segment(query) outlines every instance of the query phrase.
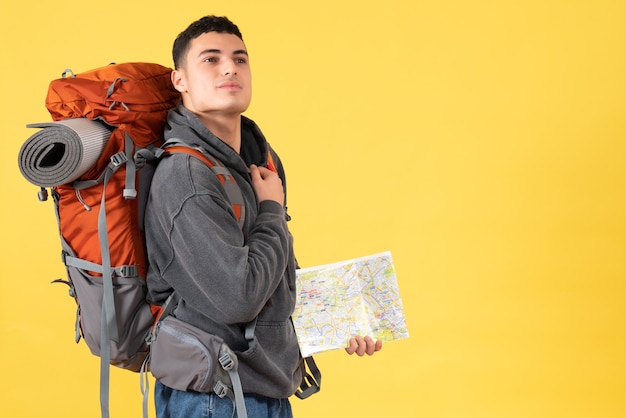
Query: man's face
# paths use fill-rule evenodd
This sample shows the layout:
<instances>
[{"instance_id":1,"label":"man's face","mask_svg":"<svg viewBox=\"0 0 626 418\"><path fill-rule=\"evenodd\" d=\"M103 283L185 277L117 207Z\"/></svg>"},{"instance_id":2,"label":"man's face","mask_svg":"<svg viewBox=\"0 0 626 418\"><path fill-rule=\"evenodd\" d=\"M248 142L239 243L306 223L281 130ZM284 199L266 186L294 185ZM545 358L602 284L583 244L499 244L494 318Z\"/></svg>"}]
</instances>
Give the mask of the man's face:
<instances>
[{"instance_id":1,"label":"man's face","mask_svg":"<svg viewBox=\"0 0 626 418\"><path fill-rule=\"evenodd\" d=\"M187 109L199 115L208 116L212 114L237 115L245 111L249 106L251 99L251 75L247 52L243 41L235 35L226 33L207 32L192 40L183 66L172 73L172 81L176 89L182 93L183 103Z\"/></svg>"}]
</instances>

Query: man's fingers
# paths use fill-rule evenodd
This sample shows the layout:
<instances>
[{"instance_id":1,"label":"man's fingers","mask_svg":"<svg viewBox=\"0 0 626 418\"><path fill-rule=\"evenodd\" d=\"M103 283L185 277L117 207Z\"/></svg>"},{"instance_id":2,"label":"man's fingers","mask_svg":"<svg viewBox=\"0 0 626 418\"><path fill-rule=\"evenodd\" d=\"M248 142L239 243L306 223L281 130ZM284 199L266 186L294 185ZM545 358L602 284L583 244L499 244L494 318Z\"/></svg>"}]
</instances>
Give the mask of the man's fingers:
<instances>
[{"instance_id":1,"label":"man's fingers","mask_svg":"<svg viewBox=\"0 0 626 418\"><path fill-rule=\"evenodd\" d=\"M376 352L382 350L382 340L378 340L376 341L372 338L368 336L365 337L358 336L349 338L349 346L345 349L348 354L353 354L355 353L359 356L363 356L366 354L371 356Z\"/></svg>"},{"instance_id":2,"label":"man's fingers","mask_svg":"<svg viewBox=\"0 0 626 418\"><path fill-rule=\"evenodd\" d=\"M366 349L365 351L368 355L372 355L376 352L381 350L382 348L382 340L374 341L371 337L367 336L364 340L366 345Z\"/></svg>"},{"instance_id":3,"label":"man's fingers","mask_svg":"<svg viewBox=\"0 0 626 418\"><path fill-rule=\"evenodd\" d=\"M347 348L346 347L346 352L351 355L355 353L358 347L358 343L357 343L355 338L353 337L352 336L349 340L349 344Z\"/></svg>"},{"instance_id":4,"label":"man's fingers","mask_svg":"<svg viewBox=\"0 0 626 418\"><path fill-rule=\"evenodd\" d=\"M254 164L249 167L252 180L255 181L256 179L260 179L260 175L259 168L255 165Z\"/></svg>"},{"instance_id":5,"label":"man's fingers","mask_svg":"<svg viewBox=\"0 0 626 418\"><path fill-rule=\"evenodd\" d=\"M356 353L358 356L362 356L366 353L367 349L367 344L364 339L361 336L358 336L350 338L350 350L352 353Z\"/></svg>"},{"instance_id":6,"label":"man's fingers","mask_svg":"<svg viewBox=\"0 0 626 418\"><path fill-rule=\"evenodd\" d=\"M253 165L250 166L250 170L251 174L253 177L258 175L261 179L265 179L268 175L272 175L277 174L263 166L257 166L253 164Z\"/></svg>"},{"instance_id":7,"label":"man's fingers","mask_svg":"<svg viewBox=\"0 0 626 418\"><path fill-rule=\"evenodd\" d=\"M281 205L284 205L284 191L281 178L276 173L262 166L250 165L250 174L253 188L256 194L258 201L261 202L267 200L271 200L275 201Z\"/></svg>"},{"instance_id":8,"label":"man's fingers","mask_svg":"<svg viewBox=\"0 0 626 418\"><path fill-rule=\"evenodd\" d=\"M382 340L377 340L375 346L375 352L382 350L383 342Z\"/></svg>"}]
</instances>

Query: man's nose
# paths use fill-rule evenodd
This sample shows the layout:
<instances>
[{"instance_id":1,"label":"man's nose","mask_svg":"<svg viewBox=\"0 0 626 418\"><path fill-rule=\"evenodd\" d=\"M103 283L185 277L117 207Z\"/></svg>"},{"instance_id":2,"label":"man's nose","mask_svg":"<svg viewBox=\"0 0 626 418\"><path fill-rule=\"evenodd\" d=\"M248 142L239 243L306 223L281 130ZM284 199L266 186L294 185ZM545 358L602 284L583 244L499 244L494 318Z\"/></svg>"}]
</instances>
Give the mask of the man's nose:
<instances>
[{"instance_id":1,"label":"man's nose","mask_svg":"<svg viewBox=\"0 0 626 418\"><path fill-rule=\"evenodd\" d=\"M237 74L236 67L234 60L228 59L224 61L223 69L223 74L226 75L235 75Z\"/></svg>"}]
</instances>

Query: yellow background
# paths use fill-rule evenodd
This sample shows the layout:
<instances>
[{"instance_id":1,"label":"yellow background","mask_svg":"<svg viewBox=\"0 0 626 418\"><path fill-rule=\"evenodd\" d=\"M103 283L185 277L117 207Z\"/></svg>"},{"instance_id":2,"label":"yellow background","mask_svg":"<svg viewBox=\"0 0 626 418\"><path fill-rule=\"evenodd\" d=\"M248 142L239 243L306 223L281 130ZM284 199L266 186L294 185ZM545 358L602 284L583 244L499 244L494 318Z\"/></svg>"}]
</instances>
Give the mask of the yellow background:
<instances>
[{"instance_id":1,"label":"yellow background","mask_svg":"<svg viewBox=\"0 0 626 418\"><path fill-rule=\"evenodd\" d=\"M64 275L52 203L38 203L35 187L22 178L16 163L20 146L32 133L24 124L51 120L43 104L48 83L68 67L78 73L113 62L149 61L171 66L170 50L174 37L197 17L212 13L230 16L241 28L251 55L255 97L247 114L258 122L288 169L290 211L300 264L307 266L392 250L411 338L389 343L373 358L350 357L338 350L316 357L324 375L322 392L309 400L292 402L297 417L626 417L626 261L626 171L625 78L626 2L618 0L412 1L250 1L226 2L145 0L86 3L25 0L3 4L0 16L2 64L0 83L1 160L0 413L2 417L98 417L98 361L83 344L73 344L74 305L63 287L48 282ZM111 408L113 417L140 417L141 399L137 374L113 370Z\"/></svg>"}]
</instances>

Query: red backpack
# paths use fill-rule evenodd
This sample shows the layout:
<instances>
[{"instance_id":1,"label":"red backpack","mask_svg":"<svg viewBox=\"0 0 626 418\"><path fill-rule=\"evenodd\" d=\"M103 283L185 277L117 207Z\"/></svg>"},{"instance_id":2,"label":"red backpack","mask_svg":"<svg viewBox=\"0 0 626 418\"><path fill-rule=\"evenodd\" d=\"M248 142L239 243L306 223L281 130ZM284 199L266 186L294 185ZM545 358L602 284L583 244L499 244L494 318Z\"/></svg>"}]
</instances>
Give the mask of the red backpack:
<instances>
[{"instance_id":1,"label":"red backpack","mask_svg":"<svg viewBox=\"0 0 626 418\"><path fill-rule=\"evenodd\" d=\"M140 226L138 190L141 183L142 172L135 167L134 154L141 148L158 148L162 142L162 135L168 111L179 101L179 94L173 87L170 80L171 69L152 63L125 63L110 65L75 75L69 70L64 71L62 78L51 81L46 99L46 105L54 121L83 118L111 126L111 132L96 162L74 181L55 186L52 191L56 207L63 250L63 259L67 267L71 292L78 302L77 340L82 335L93 354L101 356L103 362L131 370L139 370L147 349L139 337L149 329L154 321L153 313L145 301L146 254ZM131 304L128 297L116 299L115 294L135 294L135 299ZM93 286L99 287L102 294L94 295ZM100 344L109 339L112 344Z\"/></svg>"},{"instance_id":2,"label":"red backpack","mask_svg":"<svg viewBox=\"0 0 626 418\"><path fill-rule=\"evenodd\" d=\"M61 78L51 81L45 104L55 122L27 125L34 128L42 128L24 143L19 154L19 167L25 178L41 188L39 200L47 200L49 187L54 201L62 247L62 258L67 270L68 280L54 280L68 284L70 294L77 302L76 342L83 338L92 353L101 358L101 411L103 417L108 417L109 365L139 372L148 353L147 339L161 308L147 304L145 279L147 267L143 229L143 212L155 163L162 154L163 131L168 112L181 98L170 82L171 69L153 63L123 63L109 65L79 74L66 70ZM220 174L222 183L235 183L234 178L213 167L222 163L214 159L208 159L197 151L181 146L166 152L186 152L196 156ZM234 207L240 214L243 210L243 199L238 188L230 186Z\"/></svg>"}]
</instances>

